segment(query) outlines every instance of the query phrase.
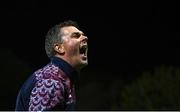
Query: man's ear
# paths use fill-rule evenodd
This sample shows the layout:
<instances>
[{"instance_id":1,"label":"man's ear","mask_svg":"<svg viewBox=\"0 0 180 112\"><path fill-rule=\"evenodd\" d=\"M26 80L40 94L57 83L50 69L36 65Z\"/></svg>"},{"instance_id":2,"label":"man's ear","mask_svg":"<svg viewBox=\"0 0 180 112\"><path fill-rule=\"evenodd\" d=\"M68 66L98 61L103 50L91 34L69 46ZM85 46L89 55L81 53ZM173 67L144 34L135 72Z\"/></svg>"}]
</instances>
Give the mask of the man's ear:
<instances>
[{"instance_id":1,"label":"man's ear","mask_svg":"<svg viewBox=\"0 0 180 112\"><path fill-rule=\"evenodd\" d=\"M62 54L66 53L65 52L65 50L63 44L54 44L54 49L57 53Z\"/></svg>"}]
</instances>

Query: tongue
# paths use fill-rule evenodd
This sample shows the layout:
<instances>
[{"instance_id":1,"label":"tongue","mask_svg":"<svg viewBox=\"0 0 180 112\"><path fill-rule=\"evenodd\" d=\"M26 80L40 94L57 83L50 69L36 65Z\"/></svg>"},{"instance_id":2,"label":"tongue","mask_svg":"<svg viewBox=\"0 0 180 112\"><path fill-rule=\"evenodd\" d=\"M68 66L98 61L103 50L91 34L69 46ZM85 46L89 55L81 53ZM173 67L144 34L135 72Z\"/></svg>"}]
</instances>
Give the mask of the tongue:
<instances>
[{"instance_id":1,"label":"tongue","mask_svg":"<svg viewBox=\"0 0 180 112\"><path fill-rule=\"evenodd\" d=\"M83 56L86 56L86 54L84 53L80 54Z\"/></svg>"}]
</instances>

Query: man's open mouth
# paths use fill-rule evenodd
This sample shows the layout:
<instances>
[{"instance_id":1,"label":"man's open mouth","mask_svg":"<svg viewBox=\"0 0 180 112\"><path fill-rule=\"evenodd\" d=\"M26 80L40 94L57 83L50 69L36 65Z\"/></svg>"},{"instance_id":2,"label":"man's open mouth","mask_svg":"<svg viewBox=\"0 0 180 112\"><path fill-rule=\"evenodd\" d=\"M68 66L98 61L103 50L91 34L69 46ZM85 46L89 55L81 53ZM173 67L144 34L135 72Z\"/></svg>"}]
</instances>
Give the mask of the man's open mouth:
<instances>
[{"instance_id":1,"label":"man's open mouth","mask_svg":"<svg viewBox=\"0 0 180 112\"><path fill-rule=\"evenodd\" d=\"M80 46L80 53L83 57L83 59L86 59L87 57L87 53L88 49L87 44Z\"/></svg>"}]
</instances>

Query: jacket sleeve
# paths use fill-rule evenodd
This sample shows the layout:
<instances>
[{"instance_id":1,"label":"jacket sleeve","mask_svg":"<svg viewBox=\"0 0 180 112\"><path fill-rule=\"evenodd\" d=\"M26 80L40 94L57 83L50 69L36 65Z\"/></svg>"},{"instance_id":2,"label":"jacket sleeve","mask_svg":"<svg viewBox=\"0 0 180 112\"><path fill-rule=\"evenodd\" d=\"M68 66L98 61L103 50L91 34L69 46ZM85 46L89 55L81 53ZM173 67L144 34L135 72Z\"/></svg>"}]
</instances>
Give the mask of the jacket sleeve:
<instances>
[{"instance_id":1,"label":"jacket sleeve","mask_svg":"<svg viewBox=\"0 0 180 112\"><path fill-rule=\"evenodd\" d=\"M63 84L59 81L52 79L42 79L44 80L39 80L35 85L35 86L32 90L31 92L29 104L29 109L27 110L31 111L35 111L52 110L63 110L64 108L64 88Z\"/></svg>"}]
</instances>

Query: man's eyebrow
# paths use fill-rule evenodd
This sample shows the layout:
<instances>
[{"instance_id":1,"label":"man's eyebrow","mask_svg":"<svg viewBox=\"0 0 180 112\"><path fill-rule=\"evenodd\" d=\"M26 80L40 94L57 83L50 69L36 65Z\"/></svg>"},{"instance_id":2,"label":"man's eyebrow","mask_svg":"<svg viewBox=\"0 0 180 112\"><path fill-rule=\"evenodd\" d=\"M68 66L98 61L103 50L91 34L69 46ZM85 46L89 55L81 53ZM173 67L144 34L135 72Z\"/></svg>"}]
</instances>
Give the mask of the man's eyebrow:
<instances>
[{"instance_id":1,"label":"man's eyebrow","mask_svg":"<svg viewBox=\"0 0 180 112\"><path fill-rule=\"evenodd\" d=\"M74 32L71 34L77 34L84 35L84 33L80 31L81 32L76 31L78 32Z\"/></svg>"},{"instance_id":2,"label":"man's eyebrow","mask_svg":"<svg viewBox=\"0 0 180 112\"><path fill-rule=\"evenodd\" d=\"M83 35L85 34L81 31L79 32Z\"/></svg>"}]
</instances>

